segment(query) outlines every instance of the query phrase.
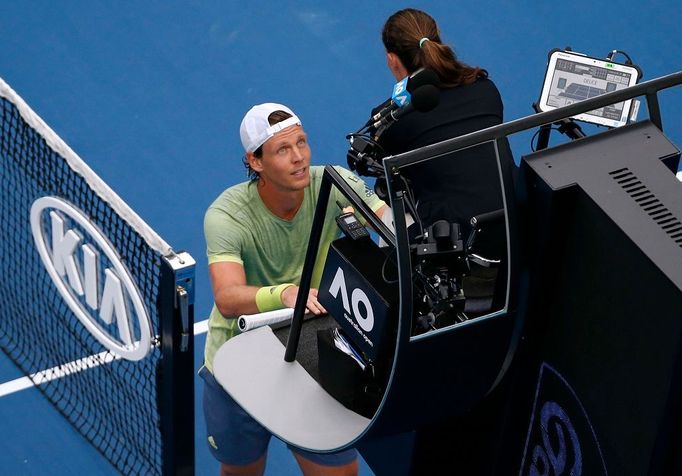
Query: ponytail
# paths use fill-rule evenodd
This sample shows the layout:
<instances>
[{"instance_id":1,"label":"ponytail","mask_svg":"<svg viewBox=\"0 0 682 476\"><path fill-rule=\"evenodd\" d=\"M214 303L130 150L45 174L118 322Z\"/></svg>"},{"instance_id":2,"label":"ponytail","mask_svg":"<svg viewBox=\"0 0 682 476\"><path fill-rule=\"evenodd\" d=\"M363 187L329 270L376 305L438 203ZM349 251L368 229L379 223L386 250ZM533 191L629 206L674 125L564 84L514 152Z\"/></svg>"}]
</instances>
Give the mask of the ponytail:
<instances>
[{"instance_id":1,"label":"ponytail","mask_svg":"<svg viewBox=\"0 0 682 476\"><path fill-rule=\"evenodd\" d=\"M394 13L386 22L382 31L382 40L387 51L396 54L410 74L421 68L425 68L433 70L439 78L441 87L454 87L473 83L479 79L487 77L487 71L478 67L472 67L458 61L453 50L441 42L439 29L434 19L424 12L419 10L408 8Z\"/></svg>"},{"instance_id":2,"label":"ponytail","mask_svg":"<svg viewBox=\"0 0 682 476\"><path fill-rule=\"evenodd\" d=\"M422 68L432 69L438 76L443 87L454 87L473 83L482 78L488 77L487 71L478 67L472 67L458 61L452 49L448 46L442 43L433 41L425 41L417 54L417 69Z\"/></svg>"}]
</instances>

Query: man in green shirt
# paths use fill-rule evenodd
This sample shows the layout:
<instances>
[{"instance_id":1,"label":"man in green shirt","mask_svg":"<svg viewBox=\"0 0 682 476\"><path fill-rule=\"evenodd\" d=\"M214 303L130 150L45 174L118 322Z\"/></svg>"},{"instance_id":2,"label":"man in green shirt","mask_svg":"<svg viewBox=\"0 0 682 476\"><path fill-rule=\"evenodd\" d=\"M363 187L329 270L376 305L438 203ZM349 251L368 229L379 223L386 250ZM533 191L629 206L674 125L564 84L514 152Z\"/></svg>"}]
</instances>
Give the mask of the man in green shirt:
<instances>
[{"instance_id":1,"label":"man in green shirt","mask_svg":"<svg viewBox=\"0 0 682 476\"><path fill-rule=\"evenodd\" d=\"M310 166L311 153L305 133L297 116L287 107L279 104L265 103L252 108L243 119L240 130L241 140L246 152L245 163L252 179L225 190L207 210L204 224L210 276L215 302L210 318L205 353L205 364L200 373L205 380L204 407L210 450L221 463L221 474L260 474L264 471L267 447L271 434L241 409L213 378L213 357L218 348L236 333L237 316L288 307L294 307L324 168ZM334 454L314 454L291 448L305 475L357 475L357 454L355 450L347 450ZM307 312L317 314L326 312L317 299L317 289L329 245L338 234L335 217L339 212L335 202L346 202L345 198L333 187L327 210L320 247L306 304ZM386 206L360 179L339 166L338 171L380 217Z\"/></svg>"}]
</instances>

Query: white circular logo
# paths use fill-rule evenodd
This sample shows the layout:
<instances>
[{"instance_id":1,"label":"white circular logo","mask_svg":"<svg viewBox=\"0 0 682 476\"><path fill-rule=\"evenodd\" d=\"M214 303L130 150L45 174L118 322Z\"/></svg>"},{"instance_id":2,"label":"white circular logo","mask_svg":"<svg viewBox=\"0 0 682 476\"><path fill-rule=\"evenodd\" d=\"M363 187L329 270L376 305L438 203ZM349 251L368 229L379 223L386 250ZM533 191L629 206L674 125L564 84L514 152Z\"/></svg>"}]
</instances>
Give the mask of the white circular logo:
<instances>
[{"instance_id":1,"label":"white circular logo","mask_svg":"<svg viewBox=\"0 0 682 476\"><path fill-rule=\"evenodd\" d=\"M108 349L126 359L134 361L143 359L151 349L151 328L150 321L139 292L117 252L109 241L84 213L69 203L57 197L43 197L36 200L31 207L30 220L35 244L46 270L65 301L80 321L96 339ZM111 325L115 320L118 331L118 338L107 331L100 322ZM75 222L92 239L86 240L77 229L69 229L69 220ZM101 260L99 251L103 252L107 260ZM110 264L104 270L100 269L103 263ZM135 337L137 326L140 338Z\"/></svg>"}]
</instances>

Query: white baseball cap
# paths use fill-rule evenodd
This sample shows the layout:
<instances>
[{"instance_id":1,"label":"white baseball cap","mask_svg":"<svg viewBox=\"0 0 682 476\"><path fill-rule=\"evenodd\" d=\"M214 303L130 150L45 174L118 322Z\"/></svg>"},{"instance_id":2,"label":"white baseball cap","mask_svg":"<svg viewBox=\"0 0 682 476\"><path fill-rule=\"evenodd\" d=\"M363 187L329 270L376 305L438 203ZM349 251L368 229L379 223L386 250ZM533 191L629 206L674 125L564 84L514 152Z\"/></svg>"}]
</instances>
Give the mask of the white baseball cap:
<instances>
[{"instance_id":1,"label":"white baseball cap","mask_svg":"<svg viewBox=\"0 0 682 476\"><path fill-rule=\"evenodd\" d=\"M288 127L295 125L301 125L301 122L291 109L283 105L275 103L264 103L252 107L246 114L241 122L240 131L241 142L246 152L253 152L261 146L275 134ZM293 116L274 125L270 125L268 119L269 115L276 111L285 111Z\"/></svg>"}]
</instances>

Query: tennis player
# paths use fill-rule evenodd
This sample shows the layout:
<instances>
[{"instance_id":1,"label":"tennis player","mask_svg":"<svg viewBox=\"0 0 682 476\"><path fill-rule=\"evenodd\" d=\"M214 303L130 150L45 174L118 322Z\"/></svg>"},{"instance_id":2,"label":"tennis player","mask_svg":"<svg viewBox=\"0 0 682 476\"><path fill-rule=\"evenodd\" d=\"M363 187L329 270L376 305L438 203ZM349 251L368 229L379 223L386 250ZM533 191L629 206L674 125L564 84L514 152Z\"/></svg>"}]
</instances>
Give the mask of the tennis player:
<instances>
[{"instance_id":1,"label":"tennis player","mask_svg":"<svg viewBox=\"0 0 682 476\"><path fill-rule=\"evenodd\" d=\"M237 316L288 307L294 307L324 167L310 165L311 153L306 134L298 117L283 104L267 103L252 107L241 121L240 134L245 153L244 161L251 180L231 187L224 191L207 210L204 224L210 275L215 303L210 317L205 352L205 363L199 373L205 381L203 403L210 451L221 463L221 475L262 475L265 469L267 446L272 435L241 408L213 378L213 357L218 348L237 332ZM358 473L357 452L351 449L332 454L309 453L290 447L304 475L354 475ZM335 218L339 211L334 203L348 203L343 194L332 188L318 255L306 304L307 312L319 315L326 312L317 299L317 290L329 245L338 235ZM383 215L385 205L364 182L347 170L336 168L377 215Z\"/></svg>"}]
</instances>

